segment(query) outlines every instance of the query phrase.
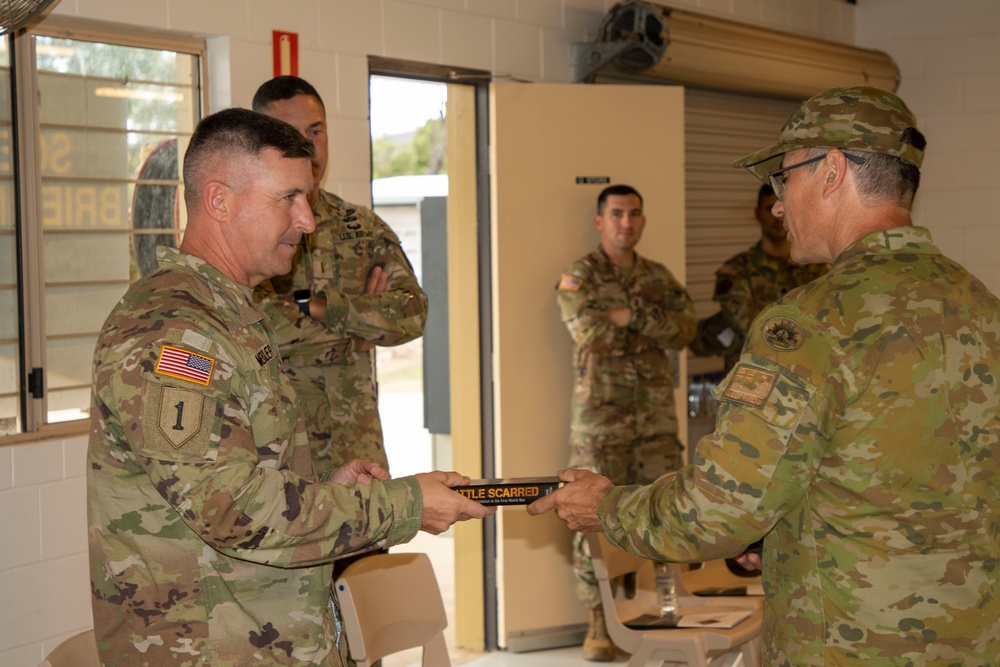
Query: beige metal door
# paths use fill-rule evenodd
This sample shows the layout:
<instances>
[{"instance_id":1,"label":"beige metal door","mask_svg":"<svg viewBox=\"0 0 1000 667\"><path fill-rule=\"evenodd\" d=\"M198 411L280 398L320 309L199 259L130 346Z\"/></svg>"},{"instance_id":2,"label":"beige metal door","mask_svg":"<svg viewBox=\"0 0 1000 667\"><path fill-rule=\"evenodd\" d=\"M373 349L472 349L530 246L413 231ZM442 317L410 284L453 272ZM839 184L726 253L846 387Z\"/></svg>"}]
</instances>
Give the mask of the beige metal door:
<instances>
[{"instance_id":1,"label":"beige metal door","mask_svg":"<svg viewBox=\"0 0 1000 667\"><path fill-rule=\"evenodd\" d=\"M554 288L563 269L575 259L591 251L599 241L592 224L598 192L606 185L599 180L630 184L643 194L647 224L638 252L663 263L683 282L685 274L684 144L684 93L681 87L651 86L499 83L491 88L491 169L496 467L499 477L551 475L567 465L571 386L571 339L560 321ZM586 615L575 598L571 566L570 533L553 515L531 518L519 507L500 509L497 527L498 637L500 645L515 651L567 644L577 637ZM686 387L678 387L679 400Z\"/></svg>"}]
</instances>

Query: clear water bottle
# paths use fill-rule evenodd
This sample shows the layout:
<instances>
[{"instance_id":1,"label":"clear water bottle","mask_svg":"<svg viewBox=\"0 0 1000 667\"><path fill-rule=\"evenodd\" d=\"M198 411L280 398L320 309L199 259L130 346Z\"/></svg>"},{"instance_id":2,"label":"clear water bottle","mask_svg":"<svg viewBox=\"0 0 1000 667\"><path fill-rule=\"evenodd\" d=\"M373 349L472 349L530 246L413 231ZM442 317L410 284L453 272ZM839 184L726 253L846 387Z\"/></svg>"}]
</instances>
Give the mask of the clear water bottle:
<instances>
[{"instance_id":1,"label":"clear water bottle","mask_svg":"<svg viewBox=\"0 0 1000 667\"><path fill-rule=\"evenodd\" d=\"M677 611L677 599L673 565L670 563L665 563L657 562L655 565L655 583L658 601L660 608L661 616L666 617L675 615Z\"/></svg>"},{"instance_id":2,"label":"clear water bottle","mask_svg":"<svg viewBox=\"0 0 1000 667\"><path fill-rule=\"evenodd\" d=\"M689 385L688 404L689 417L697 417L701 415L703 410L702 401L702 385L700 381L700 376L696 376L693 382Z\"/></svg>"}]
</instances>

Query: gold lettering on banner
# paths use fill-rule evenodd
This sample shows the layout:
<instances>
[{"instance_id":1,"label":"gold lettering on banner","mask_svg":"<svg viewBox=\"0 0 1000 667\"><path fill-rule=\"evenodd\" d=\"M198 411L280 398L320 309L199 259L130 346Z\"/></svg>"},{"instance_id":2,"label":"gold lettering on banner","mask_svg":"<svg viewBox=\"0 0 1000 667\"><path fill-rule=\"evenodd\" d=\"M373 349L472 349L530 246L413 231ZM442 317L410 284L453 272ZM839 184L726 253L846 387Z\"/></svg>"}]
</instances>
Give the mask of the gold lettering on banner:
<instances>
[{"instance_id":1,"label":"gold lettering on banner","mask_svg":"<svg viewBox=\"0 0 1000 667\"><path fill-rule=\"evenodd\" d=\"M73 165L72 158L73 151L72 140L69 134L64 132L49 132L41 134L40 147L40 154L43 174L51 173L61 175L67 175L71 173Z\"/></svg>"},{"instance_id":2,"label":"gold lettering on banner","mask_svg":"<svg viewBox=\"0 0 1000 667\"><path fill-rule=\"evenodd\" d=\"M11 141L9 128L4 128L0 130L0 173L7 175L12 173L11 148Z\"/></svg>"},{"instance_id":3,"label":"gold lettering on banner","mask_svg":"<svg viewBox=\"0 0 1000 667\"><path fill-rule=\"evenodd\" d=\"M82 162L103 157L80 154L75 150L73 133L58 131L46 131L39 136L41 171L43 180L41 196L41 213L42 223L45 228L78 228L85 229L114 228L124 230L128 228L127 189L126 184L75 183L62 180L91 174L91 169L85 174L79 173L74 157L81 158ZM122 152L126 148L122 140L121 146ZM125 176L123 165L121 177ZM0 138L10 138L0 134Z\"/></svg>"},{"instance_id":4,"label":"gold lettering on banner","mask_svg":"<svg viewBox=\"0 0 1000 667\"><path fill-rule=\"evenodd\" d=\"M98 186L94 185L68 186L42 185L42 222L45 227L125 228L124 211L124 188L116 186Z\"/></svg>"}]
</instances>

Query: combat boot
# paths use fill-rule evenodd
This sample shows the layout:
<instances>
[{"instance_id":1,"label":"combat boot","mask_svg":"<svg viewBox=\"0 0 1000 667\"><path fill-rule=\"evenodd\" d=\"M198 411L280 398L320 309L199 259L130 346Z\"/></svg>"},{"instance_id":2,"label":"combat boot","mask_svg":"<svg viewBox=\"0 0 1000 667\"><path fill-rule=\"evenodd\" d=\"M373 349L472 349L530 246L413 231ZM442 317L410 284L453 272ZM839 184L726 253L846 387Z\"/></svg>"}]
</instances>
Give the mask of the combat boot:
<instances>
[{"instance_id":1,"label":"combat boot","mask_svg":"<svg viewBox=\"0 0 1000 667\"><path fill-rule=\"evenodd\" d=\"M602 606L597 606L589 610L589 626L583 645L584 659L591 661L609 662L615 658L616 647L608 636Z\"/></svg>"}]
</instances>

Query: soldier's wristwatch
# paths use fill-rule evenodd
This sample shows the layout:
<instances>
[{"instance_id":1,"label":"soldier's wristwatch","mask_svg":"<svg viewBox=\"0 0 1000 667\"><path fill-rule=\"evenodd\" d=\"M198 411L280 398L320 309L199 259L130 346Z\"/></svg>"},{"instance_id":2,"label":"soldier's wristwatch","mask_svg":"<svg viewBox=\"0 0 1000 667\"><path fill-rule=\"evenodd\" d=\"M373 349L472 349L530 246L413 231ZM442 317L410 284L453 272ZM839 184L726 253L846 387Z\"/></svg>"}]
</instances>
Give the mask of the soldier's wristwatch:
<instances>
[{"instance_id":1,"label":"soldier's wristwatch","mask_svg":"<svg viewBox=\"0 0 1000 667\"><path fill-rule=\"evenodd\" d=\"M293 299L302 313L308 316L310 313L310 306L311 292L307 288L293 291Z\"/></svg>"}]
</instances>

